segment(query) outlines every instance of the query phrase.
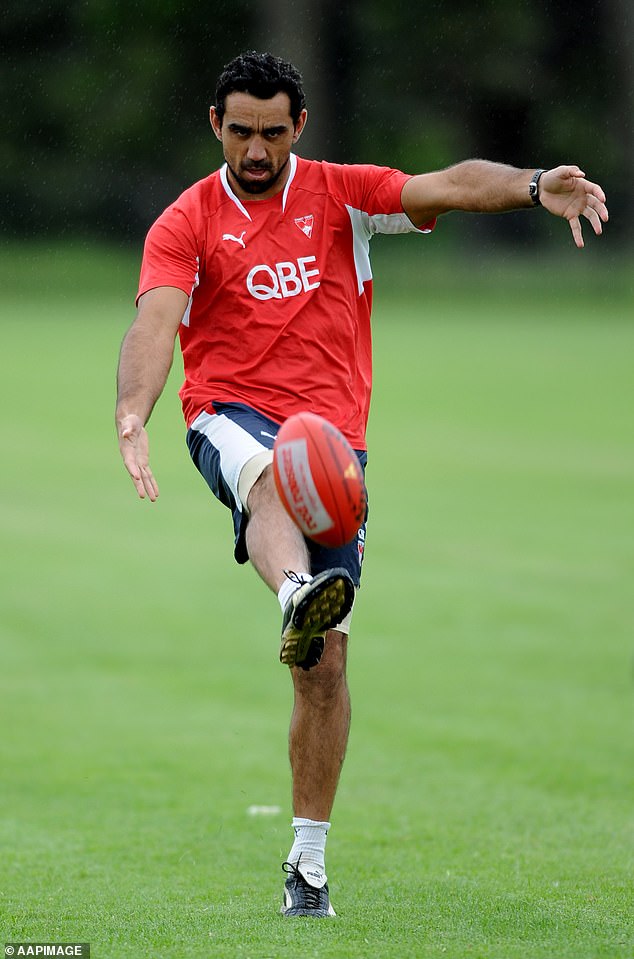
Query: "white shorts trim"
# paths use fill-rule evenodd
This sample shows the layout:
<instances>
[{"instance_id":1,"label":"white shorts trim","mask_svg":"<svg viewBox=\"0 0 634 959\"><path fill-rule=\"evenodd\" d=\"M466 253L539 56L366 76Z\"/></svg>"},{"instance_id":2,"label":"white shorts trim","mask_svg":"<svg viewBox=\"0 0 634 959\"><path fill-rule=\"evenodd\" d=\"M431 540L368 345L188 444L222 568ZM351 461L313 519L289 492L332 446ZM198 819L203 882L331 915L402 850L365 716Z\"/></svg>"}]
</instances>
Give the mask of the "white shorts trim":
<instances>
[{"instance_id":1,"label":"white shorts trim","mask_svg":"<svg viewBox=\"0 0 634 959\"><path fill-rule=\"evenodd\" d=\"M238 478L238 490L239 500L246 515L249 516L248 503L248 497L252 488L261 475L265 468L273 462L273 450L266 450L255 455L244 464Z\"/></svg>"},{"instance_id":2,"label":"white shorts trim","mask_svg":"<svg viewBox=\"0 0 634 959\"><path fill-rule=\"evenodd\" d=\"M247 431L223 414L211 414L204 411L191 423L191 429L203 433L219 452L222 475L230 488L239 509L244 509L247 497L253 484L267 464L272 461L273 452L259 442ZM261 467L255 474L250 483L240 484L241 473L246 465L255 458L263 461Z\"/></svg>"}]
</instances>

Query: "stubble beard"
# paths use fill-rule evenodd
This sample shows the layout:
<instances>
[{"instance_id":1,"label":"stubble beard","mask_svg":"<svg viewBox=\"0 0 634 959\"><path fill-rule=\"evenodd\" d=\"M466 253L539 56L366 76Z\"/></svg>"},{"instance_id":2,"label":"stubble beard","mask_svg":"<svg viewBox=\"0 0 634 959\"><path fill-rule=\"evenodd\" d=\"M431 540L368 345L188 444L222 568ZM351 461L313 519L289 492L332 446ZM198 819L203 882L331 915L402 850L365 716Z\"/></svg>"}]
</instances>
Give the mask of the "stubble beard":
<instances>
[{"instance_id":1,"label":"stubble beard","mask_svg":"<svg viewBox=\"0 0 634 959\"><path fill-rule=\"evenodd\" d=\"M239 175L227 161L227 166L233 177L238 185L244 192L255 195L266 192L274 186L287 166L289 160L288 157L277 172L265 180L258 181L248 180ZM262 169L263 167L257 164L253 164L251 168L256 169Z\"/></svg>"}]
</instances>

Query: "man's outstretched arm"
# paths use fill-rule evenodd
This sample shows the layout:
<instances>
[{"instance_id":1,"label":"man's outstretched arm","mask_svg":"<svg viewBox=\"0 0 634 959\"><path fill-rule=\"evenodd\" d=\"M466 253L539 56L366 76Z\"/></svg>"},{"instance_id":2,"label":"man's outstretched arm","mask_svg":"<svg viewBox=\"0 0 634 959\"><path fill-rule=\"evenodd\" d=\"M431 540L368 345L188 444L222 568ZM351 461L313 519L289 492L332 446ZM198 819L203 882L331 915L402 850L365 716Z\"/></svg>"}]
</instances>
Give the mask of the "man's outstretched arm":
<instances>
[{"instance_id":1,"label":"man's outstretched arm","mask_svg":"<svg viewBox=\"0 0 634 959\"><path fill-rule=\"evenodd\" d=\"M117 403L115 416L120 450L125 465L141 499L147 495L152 502L158 497L159 489L149 464L148 436L144 427L165 385L172 363L175 337L189 299L184 292L173 287L159 287L144 294L140 299L136 318L122 342L117 377Z\"/></svg>"},{"instance_id":2,"label":"man's outstretched arm","mask_svg":"<svg viewBox=\"0 0 634 959\"><path fill-rule=\"evenodd\" d=\"M412 177L403 187L402 196L403 208L414 224L422 224L441 214L454 210L485 213L498 213L534 206L528 189L535 169L520 169L483 160L468 160L444 170ZM584 174L576 165L559 167L543 172L539 180L539 201L548 212L568 220L575 244L581 249L583 245L581 218L585 216L598 236L602 231L602 224L608 220L605 194L600 186L586 179Z\"/></svg>"}]
</instances>

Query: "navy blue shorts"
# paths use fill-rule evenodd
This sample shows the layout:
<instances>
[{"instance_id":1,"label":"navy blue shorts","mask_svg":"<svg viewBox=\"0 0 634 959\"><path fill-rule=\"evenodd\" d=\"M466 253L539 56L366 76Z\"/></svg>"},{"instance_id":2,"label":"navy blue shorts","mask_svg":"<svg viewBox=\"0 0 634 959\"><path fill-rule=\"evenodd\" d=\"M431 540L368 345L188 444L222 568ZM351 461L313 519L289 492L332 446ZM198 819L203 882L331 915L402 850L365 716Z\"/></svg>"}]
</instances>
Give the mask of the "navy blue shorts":
<instances>
[{"instance_id":1,"label":"navy blue shorts","mask_svg":"<svg viewBox=\"0 0 634 959\"><path fill-rule=\"evenodd\" d=\"M266 451L272 451L274 440L280 425L252 408L240 403L213 403L214 413L203 412L196 419L187 433L186 441L193 461L214 494L232 512L235 540L234 556L237 562L243 564L249 560L245 537L248 520L238 494L238 483L241 470L248 461ZM355 539L344 547L330 550L306 538L311 561L311 574L335 567L343 567L348 571L356 586L359 586L366 536L366 521ZM368 454L364 451L355 451L364 470Z\"/></svg>"}]
</instances>

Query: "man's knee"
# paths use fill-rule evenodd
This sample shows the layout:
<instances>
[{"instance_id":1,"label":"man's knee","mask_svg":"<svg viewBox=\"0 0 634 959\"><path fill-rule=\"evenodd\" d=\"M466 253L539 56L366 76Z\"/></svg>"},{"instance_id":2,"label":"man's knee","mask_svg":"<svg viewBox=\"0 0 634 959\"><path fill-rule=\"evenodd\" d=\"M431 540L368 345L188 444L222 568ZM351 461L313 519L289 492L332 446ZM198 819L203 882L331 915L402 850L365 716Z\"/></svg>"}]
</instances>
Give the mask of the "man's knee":
<instances>
[{"instance_id":1,"label":"man's knee","mask_svg":"<svg viewBox=\"0 0 634 959\"><path fill-rule=\"evenodd\" d=\"M347 635L336 630L329 630L326 635L326 640L323 654L320 663L309 670L304 670L299 667L295 667L291 670L296 693L313 701L326 701L336 696L340 688L346 683Z\"/></svg>"}]
</instances>

